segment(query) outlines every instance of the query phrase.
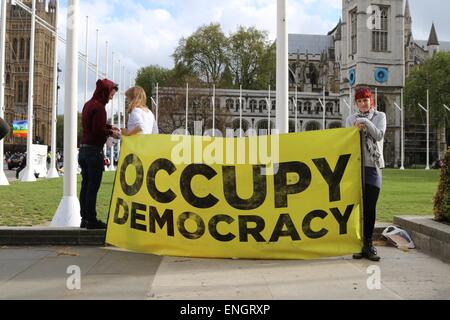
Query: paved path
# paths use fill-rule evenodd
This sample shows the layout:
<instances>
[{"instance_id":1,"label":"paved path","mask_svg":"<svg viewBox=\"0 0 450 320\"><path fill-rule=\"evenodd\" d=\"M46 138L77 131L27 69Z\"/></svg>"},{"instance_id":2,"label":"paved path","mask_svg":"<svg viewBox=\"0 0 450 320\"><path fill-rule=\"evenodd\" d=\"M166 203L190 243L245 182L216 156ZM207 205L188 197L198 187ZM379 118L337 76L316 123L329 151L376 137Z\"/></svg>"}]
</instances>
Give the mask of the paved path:
<instances>
[{"instance_id":1,"label":"paved path","mask_svg":"<svg viewBox=\"0 0 450 320\"><path fill-rule=\"evenodd\" d=\"M5 247L0 249L0 299L124 299L239 300L243 299L260 300L341 299L450 299L450 265L414 250L404 252L392 247L378 247L383 260L377 265L365 260L354 261L349 257L326 259L311 261L224 260L163 257L125 252L113 248L79 247ZM381 283L380 289L369 290L367 286L369 275L366 270L372 265L379 266ZM74 265L80 267L80 290L68 290L67 281L73 274L68 272L68 267ZM69 281L72 285L77 282Z\"/></svg>"}]
</instances>

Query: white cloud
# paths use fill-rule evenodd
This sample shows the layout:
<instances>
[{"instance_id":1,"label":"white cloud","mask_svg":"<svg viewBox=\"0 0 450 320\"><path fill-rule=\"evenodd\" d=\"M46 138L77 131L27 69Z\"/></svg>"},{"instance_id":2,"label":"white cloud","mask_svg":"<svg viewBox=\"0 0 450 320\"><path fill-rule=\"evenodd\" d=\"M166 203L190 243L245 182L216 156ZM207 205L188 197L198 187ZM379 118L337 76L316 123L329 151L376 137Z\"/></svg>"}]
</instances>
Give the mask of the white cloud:
<instances>
[{"instance_id":1,"label":"white cloud","mask_svg":"<svg viewBox=\"0 0 450 320\"><path fill-rule=\"evenodd\" d=\"M276 36L276 0L191 0L187 1L175 0L153 0L149 1L117 0L81 0L80 8L79 49L84 53L85 23L85 16L89 15L90 26L89 43L91 62L95 62L95 29L100 29L100 69L105 70L105 40L109 41L110 54L109 61L111 66L111 51L116 51L116 62L119 58L129 72L135 73L139 68L153 64L171 68L173 64L172 55L179 42L180 38L189 36L201 25L216 22L221 23L223 31L227 34L235 31L239 25L252 26L268 31L270 40L274 40ZM325 34L335 26L340 16L341 0L289 0L288 5L288 24L290 33ZM418 0L410 0L413 19L415 38L427 38L432 18L430 11L437 19L436 23L439 39L450 38L448 23L443 13L449 11L442 8L444 6L450 7L447 2L443 3L436 0L430 0L425 4ZM80 65L79 77L80 91L84 89L84 67ZM60 23L61 30L65 35L65 20L66 10L62 7ZM95 85L93 72L91 73L89 87L91 95ZM60 60L63 70L64 56L64 48L60 48ZM81 109L84 101L80 101L78 109ZM60 103L60 113L64 104ZM60 84L64 85L62 75ZM420 9L426 5L426 10ZM67 1L61 3L66 6Z\"/></svg>"}]
</instances>

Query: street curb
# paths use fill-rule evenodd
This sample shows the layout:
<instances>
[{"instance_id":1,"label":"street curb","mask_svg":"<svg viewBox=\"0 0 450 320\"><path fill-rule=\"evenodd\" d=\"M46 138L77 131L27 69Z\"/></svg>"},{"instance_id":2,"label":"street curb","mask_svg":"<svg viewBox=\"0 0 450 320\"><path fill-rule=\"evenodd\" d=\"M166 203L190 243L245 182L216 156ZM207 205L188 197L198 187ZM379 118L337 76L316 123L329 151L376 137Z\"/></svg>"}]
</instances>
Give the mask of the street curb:
<instances>
[{"instance_id":1,"label":"street curb","mask_svg":"<svg viewBox=\"0 0 450 320\"><path fill-rule=\"evenodd\" d=\"M29 227L0 227L0 246L22 246L55 245L70 245L75 246L79 245L88 246L103 246L105 243L106 230L91 230L76 228L61 228Z\"/></svg>"},{"instance_id":2,"label":"street curb","mask_svg":"<svg viewBox=\"0 0 450 320\"><path fill-rule=\"evenodd\" d=\"M418 249L427 254L440 259L444 262L450 263L450 226L444 224L433 220L434 216L395 216L394 219L395 224L408 231L417 249Z\"/></svg>"},{"instance_id":3,"label":"street curb","mask_svg":"<svg viewBox=\"0 0 450 320\"><path fill-rule=\"evenodd\" d=\"M83 246L104 246L105 244L106 230L91 230L76 228L23 227L0 227L0 246L31 246L60 245ZM380 240L382 232L388 224L377 224L374 231L374 240Z\"/></svg>"}]
</instances>

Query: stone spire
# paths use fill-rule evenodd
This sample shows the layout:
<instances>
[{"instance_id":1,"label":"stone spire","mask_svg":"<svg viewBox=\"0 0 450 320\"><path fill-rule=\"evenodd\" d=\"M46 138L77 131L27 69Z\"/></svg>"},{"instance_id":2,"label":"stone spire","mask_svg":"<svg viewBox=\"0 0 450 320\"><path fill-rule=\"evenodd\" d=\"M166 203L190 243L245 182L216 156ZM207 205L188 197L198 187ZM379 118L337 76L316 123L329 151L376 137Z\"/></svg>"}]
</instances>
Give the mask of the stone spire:
<instances>
[{"instance_id":1,"label":"stone spire","mask_svg":"<svg viewBox=\"0 0 450 320\"><path fill-rule=\"evenodd\" d=\"M432 45L437 46L441 45L440 44L438 40L437 34L435 28L434 22L433 22L428 41L427 46L432 46Z\"/></svg>"},{"instance_id":2,"label":"stone spire","mask_svg":"<svg viewBox=\"0 0 450 320\"><path fill-rule=\"evenodd\" d=\"M405 11L404 10L404 15L407 20L410 19L411 19L411 15L410 11L409 0L406 0Z\"/></svg>"}]
</instances>

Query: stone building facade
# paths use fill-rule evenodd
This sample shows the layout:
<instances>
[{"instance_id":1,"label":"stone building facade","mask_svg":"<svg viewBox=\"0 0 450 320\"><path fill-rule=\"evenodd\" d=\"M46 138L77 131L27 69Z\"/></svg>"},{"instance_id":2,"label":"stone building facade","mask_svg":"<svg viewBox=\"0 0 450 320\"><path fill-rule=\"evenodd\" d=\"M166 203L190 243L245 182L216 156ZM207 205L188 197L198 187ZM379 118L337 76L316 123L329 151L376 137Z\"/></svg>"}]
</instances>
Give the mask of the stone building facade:
<instances>
[{"instance_id":1,"label":"stone building facade","mask_svg":"<svg viewBox=\"0 0 450 320\"><path fill-rule=\"evenodd\" d=\"M293 131L295 120L293 102L295 95L294 90L298 90L298 114L297 127L299 131L323 129L323 112L318 100L322 98L324 90L326 97L326 128L342 127L348 115L357 109L351 97L358 86L369 86L377 95L377 108L387 114L388 126L385 138L385 157L387 166L399 167L401 157L401 115L394 103L401 105L401 92L405 85L405 78L414 66L423 62L439 51L450 51L450 42L439 42L435 25L432 25L428 41L414 39L412 31L412 19L408 0L378 0L375 8L372 0L342 0L342 17L335 27L326 35L290 34L288 39L289 57L290 100L289 107L290 131ZM244 91L243 124L247 127L258 130L263 126L267 129L268 117L267 104L265 100L270 95L266 91ZM405 135L405 164L424 163L426 156L424 123L417 123L417 119L407 119ZM239 90L216 90L218 105L225 110L231 110L233 128L239 128ZM434 127L431 134L431 161L435 160L446 148L445 134L440 134ZM161 99L172 99L172 103L183 100L174 98L185 94L183 89L163 88L160 92ZM201 96L200 100L211 101L212 89L191 89L190 94ZM275 110L272 110L272 127L274 124ZM180 119L185 119L184 111L179 114ZM369 22L375 23L375 27L371 27ZM275 92L271 92L271 98L275 97ZM183 109L184 101L179 108Z\"/></svg>"},{"instance_id":2,"label":"stone building facade","mask_svg":"<svg viewBox=\"0 0 450 320\"><path fill-rule=\"evenodd\" d=\"M5 100L5 119L11 126L14 120L27 120L28 106L30 47L31 15L16 4L8 2L7 7L6 53ZM53 35L38 24L36 24L35 47L34 62L35 60L34 88L33 141L36 143L50 145L51 139L51 120L53 101L54 57L55 40ZM55 24L55 0L36 0L36 14L53 27ZM11 145L26 145L26 138L14 138L10 134L5 140L6 149ZM31 8L31 0L23 0L24 4Z\"/></svg>"}]
</instances>

